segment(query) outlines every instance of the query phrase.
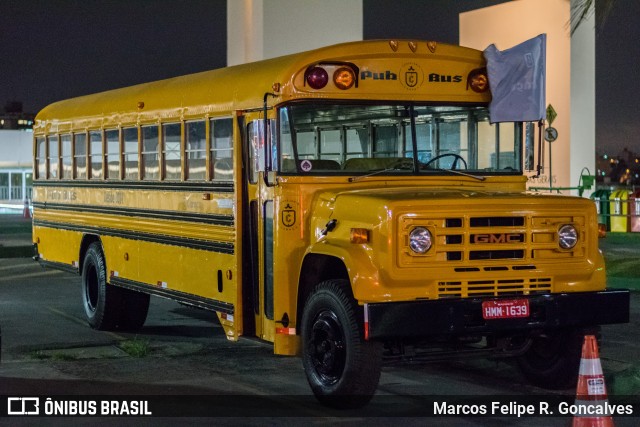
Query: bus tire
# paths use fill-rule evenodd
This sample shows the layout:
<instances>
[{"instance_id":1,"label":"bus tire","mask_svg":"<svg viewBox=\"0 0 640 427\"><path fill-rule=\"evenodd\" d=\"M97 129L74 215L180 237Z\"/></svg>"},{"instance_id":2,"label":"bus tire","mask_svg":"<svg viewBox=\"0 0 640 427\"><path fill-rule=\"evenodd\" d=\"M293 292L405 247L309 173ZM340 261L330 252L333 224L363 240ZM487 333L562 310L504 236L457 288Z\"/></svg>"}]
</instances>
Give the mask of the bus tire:
<instances>
[{"instance_id":1,"label":"bus tire","mask_svg":"<svg viewBox=\"0 0 640 427\"><path fill-rule=\"evenodd\" d=\"M150 295L145 293L127 289L121 288L117 290L120 292L123 306L117 326L119 330L128 331L136 331L142 328L146 320L150 302Z\"/></svg>"},{"instance_id":2,"label":"bus tire","mask_svg":"<svg viewBox=\"0 0 640 427\"><path fill-rule=\"evenodd\" d=\"M548 332L535 338L530 348L523 355L518 357L518 365L523 375L531 384L545 389L558 390L576 387L580 364L582 344L585 334L597 334L597 328L588 330L579 328Z\"/></svg>"},{"instance_id":3,"label":"bus tire","mask_svg":"<svg viewBox=\"0 0 640 427\"><path fill-rule=\"evenodd\" d=\"M302 317L302 358L307 379L316 398L325 405L337 408L355 408L363 406L369 402L376 390L381 372L382 358L382 344L363 340L361 312L348 289L349 282L345 280L329 280L319 283L306 301Z\"/></svg>"},{"instance_id":4,"label":"bus tire","mask_svg":"<svg viewBox=\"0 0 640 427\"><path fill-rule=\"evenodd\" d=\"M84 310L89 324L92 328L100 330L112 330L116 328L121 308L120 294L119 289L107 284L106 277L106 264L100 242L93 242L88 247L85 255L82 270L82 298Z\"/></svg>"}]
</instances>

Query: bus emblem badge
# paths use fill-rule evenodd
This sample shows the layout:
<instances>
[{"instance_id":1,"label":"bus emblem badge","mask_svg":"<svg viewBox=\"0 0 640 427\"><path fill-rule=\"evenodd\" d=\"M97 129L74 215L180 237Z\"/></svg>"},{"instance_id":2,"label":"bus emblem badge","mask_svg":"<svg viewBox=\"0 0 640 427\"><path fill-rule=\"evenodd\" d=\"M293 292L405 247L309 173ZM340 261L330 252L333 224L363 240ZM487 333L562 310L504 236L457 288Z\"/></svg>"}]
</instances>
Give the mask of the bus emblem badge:
<instances>
[{"instance_id":1,"label":"bus emblem badge","mask_svg":"<svg viewBox=\"0 0 640 427\"><path fill-rule=\"evenodd\" d=\"M405 74L405 83L410 87L414 87L417 85L418 81L418 73L415 71L413 67L410 67Z\"/></svg>"},{"instance_id":2,"label":"bus emblem badge","mask_svg":"<svg viewBox=\"0 0 640 427\"><path fill-rule=\"evenodd\" d=\"M291 227L295 225L296 219L296 212L291 205L292 204L287 203L281 214L282 224L286 227Z\"/></svg>"},{"instance_id":3,"label":"bus emblem badge","mask_svg":"<svg viewBox=\"0 0 640 427\"><path fill-rule=\"evenodd\" d=\"M421 87L424 81L424 73L421 67L416 63L410 62L404 64L400 69L398 75L400 76L399 81L405 89L409 90L414 91Z\"/></svg>"}]
</instances>

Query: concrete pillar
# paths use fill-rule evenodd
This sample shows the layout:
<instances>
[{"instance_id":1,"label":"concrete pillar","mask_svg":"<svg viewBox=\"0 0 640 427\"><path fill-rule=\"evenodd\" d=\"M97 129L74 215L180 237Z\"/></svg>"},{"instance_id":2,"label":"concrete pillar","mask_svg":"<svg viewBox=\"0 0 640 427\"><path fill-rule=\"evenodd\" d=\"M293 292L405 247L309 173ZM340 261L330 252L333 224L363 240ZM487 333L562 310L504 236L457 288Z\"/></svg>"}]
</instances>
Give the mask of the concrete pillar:
<instances>
[{"instance_id":1,"label":"concrete pillar","mask_svg":"<svg viewBox=\"0 0 640 427\"><path fill-rule=\"evenodd\" d=\"M530 186L549 187L549 180L554 187L577 187L581 169L585 167L595 174L595 43L593 22L585 22L571 38L570 33L570 6L576 0L519 0L460 14L460 44L482 50L494 42L499 49L504 50L541 33L547 33L547 83L546 102L554 107L557 113L553 126L558 132L558 139L551 144L552 167L551 176L549 169L549 144L545 144L545 166L543 179L530 180Z\"/></svg>"},{"instance_id":2,"label":"concrete pillar","mask_svg":"<svg viewBox=\"0 0 640 427\"><path fill-rule=\"evenodd\" d=\"M280 56L343 42L363 40L363 4L361 0L227 0L227 66Z\"/></svg>"},{"instance_id":3,"label":"concrete pillar","mask_svg":"<svg viewBox=\"0 0 640 427\"><path fill-rule=\"evenodd\" d=\"M571 147L570 170L571 186L577 186L583 168L588 168L592 176L597 173L595 160L596 148L595 128L596 124L595 101L595 12L581 24L571 37ZM592 189L585 192L584 196L588 197L595 189L595 181ZM577 0L571 0L571 6L573 7Z\"/></svg>"}]
</instances>

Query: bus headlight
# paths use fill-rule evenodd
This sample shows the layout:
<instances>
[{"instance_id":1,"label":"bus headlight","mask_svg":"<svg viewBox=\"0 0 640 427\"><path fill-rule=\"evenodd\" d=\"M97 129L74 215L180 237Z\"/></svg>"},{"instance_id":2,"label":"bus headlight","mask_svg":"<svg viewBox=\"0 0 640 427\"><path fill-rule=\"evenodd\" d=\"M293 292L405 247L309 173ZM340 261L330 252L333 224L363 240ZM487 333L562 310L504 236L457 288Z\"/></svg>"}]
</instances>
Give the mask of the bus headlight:
<instances>
[{"instance_id":1,"label":"bus headlight","mask_svg":"<svg viewBox=\"0 0 640 427\"><path fill-rule=\"evenodd\" d=\"M567 224L561 226L558 231L559 245L562 249L569 249L573 248L576 244L578 240L578 233L576 229L573 225Z\"/></svg>"},{"instance_id":2,"label":"bus headlight","mask_svg":"<svg viewBox=\"0 0 640 427\"><path fill-rule=\"evenodd\" d=\"M424 254L431 248L432 244L432 236L428 229L421 227L416 227L410 232L409 237L409 245L412 251L419 254Z\"/></svg>"}]
</instances>

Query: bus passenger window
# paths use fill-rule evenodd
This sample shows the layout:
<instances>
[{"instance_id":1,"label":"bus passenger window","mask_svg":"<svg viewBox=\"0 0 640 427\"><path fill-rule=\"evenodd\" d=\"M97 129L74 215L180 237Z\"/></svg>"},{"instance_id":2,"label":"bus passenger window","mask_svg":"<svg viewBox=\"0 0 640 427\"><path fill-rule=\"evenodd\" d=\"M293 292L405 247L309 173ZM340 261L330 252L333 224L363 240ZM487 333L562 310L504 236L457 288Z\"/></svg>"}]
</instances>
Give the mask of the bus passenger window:
<instances>
[{"instance_id":1,"label":"bus passenger window","mask_svg":"<svg viewBox=\"0 0 640 427\"><path fill-rule=\"evenodd\" d=\"M206 180L206 121L193 121L185 123L186 145L186 180Z\"/></svg>"},{"instance_id":2,"label":"bus passenger window","mask_svg":"<svg viewBox=\"0 0 640 427\"><path fill-rule=\"evenodd\" d=\"M143 173L142 180L159 180L159 163L158 140L158 127L154 125L152 126L142 126L142 151Z\"/></svg>"},{"instance_id":3,"label":"bus passenger window","mask_svg":"<svg viewBox=\"0 0 640 427\"><path fill-rule=\"evenodd\" d=\"M61 135L61 157L62 169L60 174L62 179L72 179L72 160L73 160L71 148L72 148L71 139L71 134Z\"/></svg>"},{"instance_id":4,"label":"bus passenger window","mask_svg":"<svg viewBox=\"0 0 640 427\"><path fill-rule=\"evenodd\" d=\"M90 165L91 179L102 179L103 175L103 156L102 133L101 131L91 131L89 135L90 143Z\"/></svg>"},{"instance_id":5,"label":"bus passenger window","mask_svg":"<svg viewBox=\"0 0 640 427\"><path fill-rule=\"evenodd\" d=\"M107 179L120 179L120 151L119 130L108 130L105 132L106 138L106 157L107 161L106 176Z\"/></svg>"},{"instance_id":6,"label":"bus passenger window","mask_svg":"<svg viewBox=\"0 0 640 427\"><path fill-rule=\"evenodd\" d=\"M211 176L213 180L219 181L220 180L233 180L233 166L232 155L233 151L232 144L232 119L225 119L211 120L211 163L213 168Z\"/></svg>"},{"instance_id":7,"label":"bus passenger window","mask_svg":"<svg viewBox=\"0 0 640 427\"><path fill-rule=\"evenodd\" d=\"M138 129L134 127L123 129L124 150L124 171L125 179L130 180L135 180L139 179L138 160Z\"/></svg>"},{"instance_id":8,"label":"bus passenger window","mask_svg":"<svg viewBox=\"0 0 640 427\"><path fill-rule=\"evenodd\" d=\"M48 178L53 179L58 178L59 158L58 154L59 152L58 143L59 141L58 136L51 136L48 138L49 152L48 151L49 159L49 169Z\"/></svg>"},{"instance_id":9,"label":"bus passenger window","mask_svg":"<svg viewBox=\"0 0 640 427\"><path fill-rule=\"evenodd\" d=\"M74 178L77 179L87 179L87 140L86 133L78 133L74 135Z\"/></svg>"},{"instance_id":10,"label":"bus passenger window","mask_svg":"<svg viewBox=\"0 0 640 427\"><path fill-rule=\"evenodd\" d=\"M162 126L163 132L163 155L164 162L163 166L164 170L164 179L169 180L180 180L182 168L181 165L181 123L174 123L172 124L166 124Z\"/></svg>"},{"instance_id":11,"label":"bus passenger window","mask_svg":"<svg viewBox=\"0 0 640 427\"><path fill-rule=\"evenodd\" d=\"M36 140L36 162L37 166L36 171L36 179L46 179L46 164L45 141L45 137L37 137Z\"/></svg>"}]
</instances>

